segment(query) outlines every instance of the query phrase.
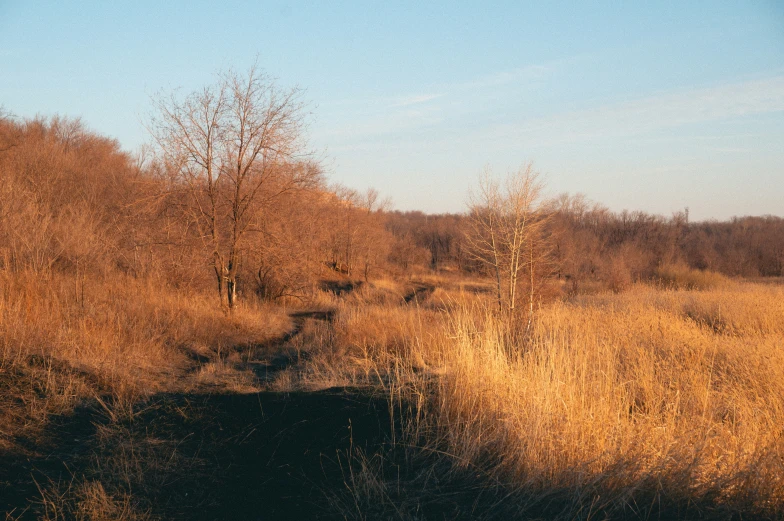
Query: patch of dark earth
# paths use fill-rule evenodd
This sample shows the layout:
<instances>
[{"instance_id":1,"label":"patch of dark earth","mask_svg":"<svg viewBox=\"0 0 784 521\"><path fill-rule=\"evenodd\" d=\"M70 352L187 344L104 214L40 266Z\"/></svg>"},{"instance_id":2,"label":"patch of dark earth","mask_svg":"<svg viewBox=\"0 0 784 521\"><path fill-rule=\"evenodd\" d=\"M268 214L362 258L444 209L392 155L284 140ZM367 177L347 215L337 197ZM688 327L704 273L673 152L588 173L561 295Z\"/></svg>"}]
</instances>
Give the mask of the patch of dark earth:
<instances>
[{"instance_id":1,"label":"patch of dark earth","mask_svg":"<svg viewBox=\"0 0 784 521\"><path fill-rule=\"evenodd\" d=\"M363 285L362 281L357 281L345 280L341 281L327 280L321 281L320 286L322 290L331 292L338 296L350 293Z\"/></svg>"}]
</instances>

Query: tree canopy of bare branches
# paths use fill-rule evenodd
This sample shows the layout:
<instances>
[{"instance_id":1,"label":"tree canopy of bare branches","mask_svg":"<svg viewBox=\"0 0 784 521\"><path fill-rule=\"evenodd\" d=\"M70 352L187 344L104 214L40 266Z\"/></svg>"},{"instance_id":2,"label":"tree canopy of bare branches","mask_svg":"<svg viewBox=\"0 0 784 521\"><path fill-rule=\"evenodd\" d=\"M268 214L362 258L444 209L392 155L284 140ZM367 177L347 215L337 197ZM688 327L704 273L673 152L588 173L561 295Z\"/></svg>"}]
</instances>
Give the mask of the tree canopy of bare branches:
<instances>
[{"instance_id":1,"label":"tree canopy of bare branches","mask_svg":"<svg viewBox=\"0 0 784 521\"><path fill-rule=\"evenodd\" d=\"M529 163L507 176L502 185L487 169L480 178L478 192L470 196L469 206L470 212L467 239L470 254L488 267L496 281L496 297L499 312L507 314L511 319L520 315L521 291L527 295L528 325L534 310L537 291L541 283L540 277L547 253L547 243L545 236L547 215L542 204L543 185L538 174Z\"/></svg>"},{"instance_id":2,"label":"tree canopy of bare branches","mask_svg":"<svg viewBox=\"0 0 784 521\"><path fill-rule=\"evenodd\" d=\"M306 152L303 137L305 111L299 89L281 89L254 65L244 75L231 70L219 74L217 82L181 99L176 93L153 99L156 112L149 127L173 180L172 186L185 196L178 199L209 254L221 303L231 309L237 301L237 283L243 249L250 233L256 232L257 240L264 240L261 232L264 213L270 202L284 193L307 186L320 179L320 170Z\"/></svg>"}]
</instances>

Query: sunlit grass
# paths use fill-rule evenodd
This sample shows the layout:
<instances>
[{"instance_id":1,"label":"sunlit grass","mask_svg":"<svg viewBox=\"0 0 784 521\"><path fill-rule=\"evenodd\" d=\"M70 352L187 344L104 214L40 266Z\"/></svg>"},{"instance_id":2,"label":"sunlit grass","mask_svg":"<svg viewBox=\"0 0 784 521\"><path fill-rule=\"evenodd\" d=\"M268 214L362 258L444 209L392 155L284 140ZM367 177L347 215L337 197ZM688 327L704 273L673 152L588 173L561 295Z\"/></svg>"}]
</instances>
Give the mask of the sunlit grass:
<instances>
[{"instance_id":1,"label":"sunlit grass","mask_svg":"<svg viewBox=\"0 0 784 521\"><path fill-rule=\"evenodd\" d=\"M452 307L441 322L430 310L362 308L342 311L343 333L338 344L356 347L352 357L345 357L343 368L367 366L366 374L384 374L379 383L392 394L403 393L420 406L410 430L411 444L447 455L457 469L480 469L512 493L507 501L518 502L520 514L544 501L556 501L558 516L573 517L589 508L607 514L686 511L692 507L771 515L784 507L784 354L784 289L773 286L741 284L703 291L664 291L640 284L624 294L580 298L541 309L531 336L510 335L510 325L497 320L488 307L474 302Z\"/></svg>"}]
</instances>

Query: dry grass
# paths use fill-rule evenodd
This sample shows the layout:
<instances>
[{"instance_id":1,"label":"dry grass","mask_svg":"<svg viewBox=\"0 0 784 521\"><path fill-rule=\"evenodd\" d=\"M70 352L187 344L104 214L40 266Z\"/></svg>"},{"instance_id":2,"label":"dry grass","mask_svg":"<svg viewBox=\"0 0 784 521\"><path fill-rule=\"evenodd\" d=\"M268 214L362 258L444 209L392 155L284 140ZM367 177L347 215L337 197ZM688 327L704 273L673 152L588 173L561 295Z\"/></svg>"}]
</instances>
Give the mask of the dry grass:
<instances>
[{"instance_id":1,"label":"dry grass","mask_svg":"<svg viewBox=\"0 0 784 521\"><path fill-rule=\"evenodd\" d=\"M309 320L305 324L300 334L292 342L292 348L300 353L307 353L306 361L282 372L272 384L272 389L280 391L313 390L342 386L360 386L377 385L389 379L389 371L396 366L405 367L408 372L424 369L423 360L415 356L423 350L412 350L412 338L428 339L430 330L438 329L433 324L441 319L436 313L425 311L418 313L406 306L368 305L357 305L341 303L336 307L336 315L331 323Z\"/></svg>"},{"instance_id":2,"label":"dry grass","mask_svg":"<svg viewBox=\"0 0 784 521\"><path fill-rule=\"evenodd\" d=\"M5 364L36 355L59 360L101 376L118 392L143 388L147 391L155 391L171 383L167 378L184 366L187 355L217 353L239 346L261 341L286 330L291 325L284 312L278 308L259 306L242 307L230 315L223 313L208 296L176 292L153 280L142 281L127 277L104 280L92 280L63 275L43 276L31 273L3 274L0 280L0 353Z\"/></svg>"},{"instance_id":3,"label":"dry grass","mask_svg":"<svg viewBox=\"0 0 784 521\"><path fill-rule=\"evenodd\" d=\"M101 520L124 521L147 521L152 519L147 512L138 510L133 503L132 497L128 494L121 494L114 496L108 493L100 481L89 480L80 482L52 483L40 488L41 498L40 502L44 513L40 518L46 521L74 520L95 521Z\"/></svg>"},{"instance_id":4,"label":"dry grass","mask_svg":"<svg viewBox=\"0 0 784 521\"><path fill-rule=\"evenodd\" d=\"M311 390L342 386L395 385L408 380L410 375L439 370L429 365L435 361L434 354L443 347L436 341L443 335L445 320L444 311L476 305L484 301L487 290L482 281L446 280L442 277L431 277L405 283L386 280L363 284L360 288L342 298L320 297L319 303L330 302L335 312L332 322L308 320L297 337L291 343L291 348L298 353L307 353L306 362L290 368L280 374L272 384L272 388L279 391ZM428 289L413 296L416 289Z\"/></svg>"},{"instance_id":5,"label":"dry grass","mask_svg":"<svg viewBox=\"0 0 784 521\"><path fill-rule=\"evenodd\" d=\"M574 297L539 310L533 332L523 339L493 315L483 283L444 279L367 283L339 297L325 293L316 302L335 311L332 321L307 319L286 347L305 360L281 372L269 386L277 390L309 390L337 386L366 386L388 394L393 410L407 410L405 427L389 454L349 454L344 495L333 494L330 502L348 518L385 517L420 520L424 506L472 495L493 498L473 512L474 517L606 518L781 517L784 499L784 286L721 281L695 291L636 285L624 293ZM0 280L0 382L2 397L2 448L12 448L14 436L29 436L54 413L67 410L88 396L97 401L116 396L94 438L112 459L94 463L90 476L67 483L41 484L41 506L45 517L145 519L149 505L128 492L153 488L202 462L192 458L179 461L173 440L153 440L138 426L128 431L138 399L156 391L207 389L246 392L258 384L238 369L252 346L288 331L292 324L282 309L248 306L228 317L203 295L179 295L152 282L123 279L93 281L62 275L46 279L25 273ZM406 303L406 296L427 287Z\"/></svg>"},{"instance_id":6,"label":"dry grass","mask_svg":"<svg viewBox=\"0 0 784 521\"><path fill-rule=\"evenodd\" d=\"M723 275L714 271L692 269L685 265L681 264L668 264L657 269L654 274L654 279L661 285L666 288L672 289L703 290L714 289L728 286L732 283L730 279Z\"/></svg>"},{"instance_id":7,"label":"dry grass","mask_svg":"<svg viewBox=\"0 0 784 521\"><path fill-rule=\"evenodd\" d=\"M92 279L61 273L0 272L0 452L17 466L27 457L50 469L49 460L63 458L66 465L79 467L85 473L52 480L39 472L38 499L8 517L37 515L41 519L95 519L142 520L150 518L148 511L159 488L180 479L180 474L200 470L198 457L178 457L177 440L158 440L150 437L143 425L134 425L133 418L155 393L245 392L259 388L242 363L255 346L286 333L292 323L283 309L257 304L246 304L229 315L219 309L212 295L178 292L157 281L121 276ZM58 438L60 424L83 430L79 441ZM73 451L86 442L103 456L91 461ZM77 409L88 412L89 418L75 414ZM18 481L30 481L30 476L19 475Z\"/></svg>"},{"instance_id":8,"label":"dry grass","mask_svg":"<svg viewBox=\"0 0 784 521\"><path fill-rule=\"evenodd\" d=\"M363 374L375 374L392 398L402 393L418 406L406 442L450 459L455 474L479 472L487 486L504 490L504 512L514 505L516 515L587 519L597 517L725 517L735 512L748 516L778 516L784 507L784 288L740 283L704 291L664 291L639 284L624 294L581 298L541 310L532 336L514 343L507 327L479 304L467 304L448 312L446 325L432 311L420 308L341 310L334 346L354 346L343 367L368 367ZM369 471L365 457L351 476L364 475L371 482L354 486L350 504L359 505L362 489L380 491L380 476ZM416 518L411 512L399 518Z\"/></svg>"},{"instance_id":9,"label":"dry grass","mask_svg":"<svg viewBox=\"0 0 784 521\"><path fill-rule=\"evenodd\" d=\"M52 414L65 414L81 400L110 396L115 405L128 404L157 392L194 389L207 385L228 390L248 389L248 381L231 362L241 356L238 347L254 345L290 328L290 321L282 310L265 306L241 308L229 316L218 309L207 295L176 293L153 281L142 281L127 277L102 280L86 279L62 274L4 273L0 274L0 388L4 391L0 401L0 419L4 425L0 432L0 447L11 447L14 437L34 435Z\"/></svg>"}]
</instances>

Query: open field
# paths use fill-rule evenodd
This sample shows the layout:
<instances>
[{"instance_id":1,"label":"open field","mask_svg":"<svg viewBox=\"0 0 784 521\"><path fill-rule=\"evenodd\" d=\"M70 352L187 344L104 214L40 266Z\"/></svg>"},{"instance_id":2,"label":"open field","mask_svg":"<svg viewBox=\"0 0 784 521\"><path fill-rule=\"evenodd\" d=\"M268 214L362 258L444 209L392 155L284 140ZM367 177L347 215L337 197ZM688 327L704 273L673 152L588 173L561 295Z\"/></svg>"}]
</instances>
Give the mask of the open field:
<instances>
[{"instance_id":1,"label":"open field","mask_svg":"<svg viewBox=\"0 0 784 521\"><path fill-rule=\"evenodd\" d=\"M662 521L784 521L784 62L783 2L590 4L430 2L214 2L201 4L21 2L0 1L0 521L332 520L353 521Z\"/></svg>"},{"instance_id":2,"label":"open field","mask_svg":"<svg viewBox=\"0 0 784 521\"><path fill-rule=\"evenodd\" d=\"M246 307L226 316L198 292L186 298L129 280L108 284L57 277L49 278L5 278L0 317L3 355L0 380L3 389L0 487L8 519L180 519L317 517L326 519L551 518L576 519L717 518L779 518L784 507L784 288L780 285L725 281L709 290L674 290L639 284L620 294L574 295L541 307L529 335L516 334L490 310L487 282L451 276L425 277L412 281L371 281L342 292L323 291L310 305Z\"/></svg>"}]
</instances>

